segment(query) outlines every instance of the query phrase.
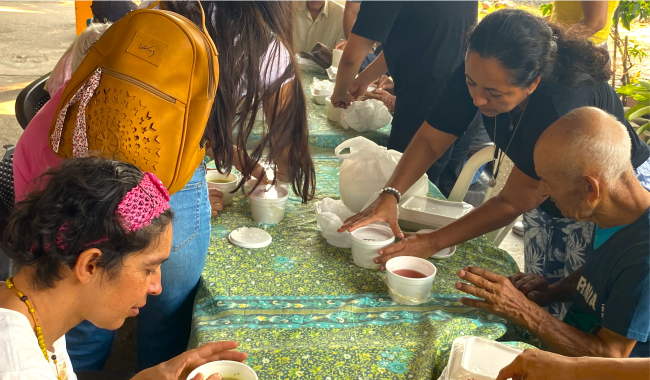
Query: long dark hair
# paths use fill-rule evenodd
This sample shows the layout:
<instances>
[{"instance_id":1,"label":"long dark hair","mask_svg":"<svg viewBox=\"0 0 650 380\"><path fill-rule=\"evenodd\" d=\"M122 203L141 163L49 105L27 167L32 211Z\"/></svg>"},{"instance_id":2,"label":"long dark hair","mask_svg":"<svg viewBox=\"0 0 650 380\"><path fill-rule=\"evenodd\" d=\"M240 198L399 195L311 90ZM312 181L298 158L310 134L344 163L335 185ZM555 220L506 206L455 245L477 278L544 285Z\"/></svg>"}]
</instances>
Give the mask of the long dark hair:
<instances>
[{"instance_id":1,"label":"long dark hair","mask_svg":"<svg viewBox=\"0 0 650 380\"><path fill-rule=\"evenodd\" d=\"M315 185L315 173L309 150L306 102L293 49L293 20L291 3L279 1L201 1L206 17L206 26L219 53L219 79L218 88L206 131L215 156L216 167L221 171L230 171L234 157L233 138L243 154L242 161L244 182L250 178L252 170L262 157L264 149L268 147L267 159L273 163L286 154L289 176L293 191L306 201L314 197ZM160 2L162 8L184 16L201 26L201 17L198 3L187 1ZM270 117L260 140L250 155L245 150L255 123L255 116L261 105ZM281 60L288 60L288 65L274 82L266 84L266 79L277 69ZM289 57L282 56L282 47L287 48Z\"/></svg>"},{"instance_id":2,"label":"long dark hair","mask_svg":"<svg viewBox=\"0 0 650 380\"><path fill-rule=\"evenodd\" d=\"M540 85L563 83L572 86L609 80L611 73L607 49L596 47L593 43L578 32L568 32L558 25L548 23L542 18L518 9L504 9L489 14L471 30L469 41L469 50L480 54L482 58L495 58L511 72L510 81L512 85L523 87L530 85L537 77L541 77Z\"/></svg>"},{"instance_id":3,"label":"long dark hair","mask_svg":"<svg viewBox=\"0 0 650 380\"><path fill-rule=\"evenodd\" d=\"M73 269L80 254L86 249L97 248L103 252L96 264L105 270L110 278L119 273L126 256L145 249L155 242L172 220L173 214L170 208L153 220L149 225L134 232L124 229L115 211L122 198L143 179L143 173L132 164L95 157L64 160L59 167L46 172L38 179L45 184L44 189L31 192L25 199L16 205L4 232L3 249L18 269L28 267L33 269L32 284L35 289L51 288L62 278L61 269L65 266Z\"/></svg>"}]
</instances>

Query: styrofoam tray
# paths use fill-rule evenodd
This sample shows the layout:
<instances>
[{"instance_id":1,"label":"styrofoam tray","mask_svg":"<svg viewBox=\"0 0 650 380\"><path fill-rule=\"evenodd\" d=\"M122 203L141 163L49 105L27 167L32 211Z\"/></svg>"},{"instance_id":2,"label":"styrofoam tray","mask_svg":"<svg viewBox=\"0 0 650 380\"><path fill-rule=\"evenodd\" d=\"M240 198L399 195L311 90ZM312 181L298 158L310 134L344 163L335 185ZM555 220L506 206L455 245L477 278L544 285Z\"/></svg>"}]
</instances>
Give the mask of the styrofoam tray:
<instances>
[{"instance_id":1,"label":"styrofoam tray","mask_svg":"<svg viewBox=\"0 0 650 380\"><path fill-rule=\"evenodd\" d=\"M465 380L469 379L482 380L495 380L500 370L512 362L522 351L516 349L497 342L477 337L472 336L457 338L453 343L447 370L447 380Z\"/></svg>"},{"instance_id":2,"label":"styrofoam tray","mask_svg":"<svg viewBox=\"0 0 650 380\"><path fill-rule=\"evenodd\" d=\"M454 202L419 196L412 196L399 205L399 219L414 224L426 226L436 229L444 226L458 219L471 211L474 207L464 202Z\"/></svg>"}]
</instances>

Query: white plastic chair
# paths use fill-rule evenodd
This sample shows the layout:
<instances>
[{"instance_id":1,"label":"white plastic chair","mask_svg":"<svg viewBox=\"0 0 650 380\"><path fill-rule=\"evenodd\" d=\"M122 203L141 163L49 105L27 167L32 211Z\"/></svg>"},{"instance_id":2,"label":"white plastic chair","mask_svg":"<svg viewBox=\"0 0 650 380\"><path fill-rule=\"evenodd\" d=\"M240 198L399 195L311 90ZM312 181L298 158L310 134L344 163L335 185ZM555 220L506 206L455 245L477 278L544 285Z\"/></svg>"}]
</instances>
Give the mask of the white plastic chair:
<instances>
[{"instance_id":1,"label":"white plastic chair","mask_svg":"<svg viewBox=\"0 0 650 380\"><path fill-rule=\"evenodd\" d=\"M463 168L449 196L448 200L456 202L462 202L468 190L472 180L478 169L486 163L493 160L495 146L493 145L482 149L470 158ZM515 165L506 155L501 162L495 187L488 189L483 201L484 202L496 196L504 187L511 172ZM510 225L483 235L486 238L491 241L498 247L511 229L515 222L513 221Z\"/></svg>"}]
</instances>

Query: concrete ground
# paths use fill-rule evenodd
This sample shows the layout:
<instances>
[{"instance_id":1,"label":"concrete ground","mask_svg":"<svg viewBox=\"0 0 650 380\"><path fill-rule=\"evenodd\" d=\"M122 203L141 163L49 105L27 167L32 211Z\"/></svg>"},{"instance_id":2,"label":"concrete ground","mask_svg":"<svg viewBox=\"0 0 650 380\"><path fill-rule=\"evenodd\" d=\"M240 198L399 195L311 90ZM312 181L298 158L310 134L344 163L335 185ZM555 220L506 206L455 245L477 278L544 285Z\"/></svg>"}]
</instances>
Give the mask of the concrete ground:
<instances>
[{"instance_id":1,"label":"concrete ground","mask_svg":"<svg viewBox=\"0 0 650 380\"><path fill-rule=\"evenodd\" d=\"M15 118L14 111L15 100L20 90L39 77L52 70L57 62L75 38L75 26L74 5L73 1L55 2L18 2L0 1L0 55L0 146L16 143L22 132ZM107 366L108 369L136 370L135 351L135 320L130 318L118 332L117 340ZM511 232L502 243L500 247L510 253L518 263L519 267L523 269L523 239ZM0 149L0 158L4 153L4 149Z\"/></svg>"}]
</instances>

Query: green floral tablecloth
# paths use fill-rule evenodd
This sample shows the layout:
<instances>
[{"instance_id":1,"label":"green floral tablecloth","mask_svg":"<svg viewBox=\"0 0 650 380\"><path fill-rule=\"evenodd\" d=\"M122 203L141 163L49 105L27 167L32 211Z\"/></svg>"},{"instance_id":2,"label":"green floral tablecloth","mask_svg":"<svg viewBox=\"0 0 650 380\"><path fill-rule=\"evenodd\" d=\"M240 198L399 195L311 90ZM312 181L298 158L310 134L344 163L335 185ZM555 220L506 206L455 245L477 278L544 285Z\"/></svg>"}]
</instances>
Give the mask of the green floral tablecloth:
<instances>
[{"instance_id":1,"label":"green floral tablecloth","mask_svg":"<svg viewBox=\"0 0 650 380\"><path fill-rule=\"evenodd\" d=\"M217 340L237 340L241 350L250 354L248 362L256 371L261 379L436 379L446 364L452 341L459 336L473 335L495 340L506 332L505 320L459 304L459 293L454 287L457 272L463 265L477 265L502 274L509 274L518 270L516 263L507 253L481 238L460 245L455 255L447 259L432 259L438 270L433 289L435 300L419 306L404 306L394 303L388 296L381 272L359 268L353 264L350 250L329 246L316 227L313 201L303 206L297 197L289 197L285 219L278 225L265 227L273 238L272 244L262 249L244 249L231 245L227 238L230 231L243 226L253 226L248 201L239 193L232 204L213 221L210 248L194 308L193 326L190 347ZM317 200L327 197L338 198L338 174L341 160L323 156L314 158L317 169ZM430 196L441 197L436 187L430 186Z\"/></svg>"},{"instance_id":2,"label":"green floral tablecloth","mask_svg":"<svg viewBox=\"0 0 650 380\"><path fill-rule=\"evenodd\" d=\"M302 80L307 106L309 129L309 144L313 146L325 148L334 148L343 142L351 138L359 136L363 136L383 146L387 146L389 133L391 129L390 125L376 131L372 131L360 133L352 129L344 129L339 122L334 122L327 119L326 109L326 105L320 105L315 103L312 98L309 87L314 77L321 79L327 79L327 74L318 74L311 72L302 72ZM259 139L261 132L261 122L257 122L258 124L251 135L251 141Z\"/></svg>"}]
</instances>

